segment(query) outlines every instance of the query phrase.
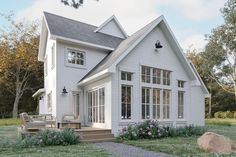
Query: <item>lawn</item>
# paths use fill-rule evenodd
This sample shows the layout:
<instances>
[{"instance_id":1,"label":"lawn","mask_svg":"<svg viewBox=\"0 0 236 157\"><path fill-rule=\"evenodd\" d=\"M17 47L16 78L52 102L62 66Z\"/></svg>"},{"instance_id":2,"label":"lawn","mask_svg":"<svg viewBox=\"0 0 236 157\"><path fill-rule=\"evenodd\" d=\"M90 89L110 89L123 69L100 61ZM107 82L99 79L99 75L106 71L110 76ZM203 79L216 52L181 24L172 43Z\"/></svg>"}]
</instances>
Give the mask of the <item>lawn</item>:
<instances>
[{"instance_id":1,"label":"lawn","mask_svg":"<svg viewBox=\"0 0 236 157\"><path fill-rule=\"evenodd\" d=\"M129 144L135 146L140 147L144 149L154 151L177 155L180 156L217 156L216 154L212 154L204 152L201 151L198 147L196 142L198 137L184 137L186 138L180 137L176 137L178 138L166 138L155 140L147 140L127 141L123 141L123 143ZM232 126L214 125L207 125L207 131L210 131L224 135L228 137L229 137L236 142L236 125ZM231 156L236 156L236 153L232 153Z\"/></svg>"},{"instance_id":2,"label":"lawn","mask_svg":"<svg viewBox=\"0 0 236 157\"><path fill-rule=\"evenodd\" d=\"M210 118L212 119L207 119L205 120L206 124L211 124L222 125L226 125L231 126L232 125L236 125L236 119L228 119L214 118Z\"/></svg>"},{"instance_id":3,"label":"lawn","mask_svg":"<svg viewBox=\"0 0 236 157\"><path fill-rule=\"evenodd\" d=\"M79 157L77 156L84 157L109 157L113 156L109 154L105 151L99 148L98 148L91 144L83 144L81 143L76 145L66 146L52 146L48 147L28 148L21 149L9 147L8 148L4 148L4 144L9 143L14 143L18 138L17 133L16 126L1 126L0 129L0 157L47 157L45 156L56 157L60 156L65 157Z\"/></svg>"},{"instance_id":4,"label":"lawn","mask_svg":"<svg viewBox=\"0 0 236 157\"><path fill-rule=\"evenodd\" d=\"M20 119L9 118L7 119L0 119L0 126L14 125L19 125L20 123Z\"/></svg>"}]
</instances>

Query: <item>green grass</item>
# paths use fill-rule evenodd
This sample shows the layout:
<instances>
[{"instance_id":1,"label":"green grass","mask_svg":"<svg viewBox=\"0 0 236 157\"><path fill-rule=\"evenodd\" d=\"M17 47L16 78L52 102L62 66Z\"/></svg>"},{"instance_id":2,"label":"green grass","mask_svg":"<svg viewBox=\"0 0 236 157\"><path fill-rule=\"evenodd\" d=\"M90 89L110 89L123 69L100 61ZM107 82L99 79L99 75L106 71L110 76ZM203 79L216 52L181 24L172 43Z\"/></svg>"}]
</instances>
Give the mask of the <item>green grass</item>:
<instances>
[{"instance_id":1,"label":"green grass","mask_svg":"<svg viewBox=\"0 0 236 157\"><path fill-rule=\"evenodd\" d=\"M9 118L7 119L0 119L0 126L14 125L19 125L21 123L20 120L21 119L17 119Z\"/></svg>"},{"instance_id":2,"label":"green grass","mask_svg":"<svg viewBox=\"0 0 236 157\"><path fill-rule=\"evenodd\" d=\"M223 125L228 126L236 125L236 119L228 119L214 118L210 118L212 119L207 119L205 120L206 124Z\"/></svg>"},{"instance_id":3,"label":"green grass","mask_svg":"<svg viewBox=\"0 0 236 157\"><path fill-rule=\"evenodd\" d=\"M132 140L126 141L121 141L124 143L143 148L144 149L159 152L163 152L168 154L172 154L180 156L213 156L225 156L223 155L218 155L210 153L207 153L200 150L197 145L197 138L199 137L179 137L175 138L166 138L154 140L144 140L130 141ZM232 126L212 125L207 125L207 131L209 131L224 135L230 138L236 142L236 126ZM236 156L236 153L232 153L231 156Z\"/></svg>"},{"instance_id":4,"label":"green grass","mask_svg":"<svg viewBox=\"0 0 236 157\"><path fill-rule=\"evenodd\" d=\"M81 143L76 145L64 146L55 146L45 147L27 148L21 149L23 148L17 148L13 147L13 145L19 138L17 134L17 126L1 126L0 129L0 157L48 157L46 156L52 157L56 157L60 156L65 157L79 157L77 156L84 157L110 157L113 155L108 154L105 150L98 148L91 144L83 144ZM8 147L3 147L6 143L10 146Z\"/></svg>"}]
</instances>

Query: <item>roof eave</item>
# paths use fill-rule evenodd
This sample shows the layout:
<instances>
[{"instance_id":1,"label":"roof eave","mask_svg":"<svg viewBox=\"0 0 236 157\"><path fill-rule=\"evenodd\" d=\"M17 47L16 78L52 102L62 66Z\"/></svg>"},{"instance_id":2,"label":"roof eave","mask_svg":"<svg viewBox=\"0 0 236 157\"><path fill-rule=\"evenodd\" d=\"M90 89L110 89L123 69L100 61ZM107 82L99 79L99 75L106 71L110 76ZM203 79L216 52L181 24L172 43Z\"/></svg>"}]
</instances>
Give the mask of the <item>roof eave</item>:
<instances>
[{"instance_id":1,"label":"roof eave","mask_svg":"<svg viewBox=\"0 0 236 157\"><path fill-rule=\"evenodd\" d=\"M51 35L51 38L54 39L58 39L64 41L68 41L82 45L91 47L100 49L104 50L113 51L114 49L115 48L100 45L87 42L86 42L79 40L69 38L56 35Z\"/></svg>"}]
</instances>

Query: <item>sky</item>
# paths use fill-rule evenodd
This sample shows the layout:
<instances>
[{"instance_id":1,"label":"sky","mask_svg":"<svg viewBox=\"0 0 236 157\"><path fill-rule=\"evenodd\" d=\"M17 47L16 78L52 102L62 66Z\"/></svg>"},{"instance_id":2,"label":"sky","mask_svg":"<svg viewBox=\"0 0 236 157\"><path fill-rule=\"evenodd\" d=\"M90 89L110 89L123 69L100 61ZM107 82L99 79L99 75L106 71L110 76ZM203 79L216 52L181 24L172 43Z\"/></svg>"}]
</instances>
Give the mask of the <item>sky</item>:
<instances>
[{"instance_id":1,"label":"sky","mask_svg":"<svg viewBox=\"0 0 236 157\"><path fill-rule=\"evenodd\" d=\"M4 13L15 12L15 19L19 21L24 20L24 21L41 20L43 15L43 11L45 11L56 14L76 20L98 26L111 16L115 15L129 36L130 35L150 22L161 15L164 15L173 32L181 46L185 50L194 48L200 51L203 49L207 42L204 37L205 34L210 34L211 30L224 22L219 9L223 7L226 0L99 0L98 2L95 0L84 0L83 6L78 9L74 9L63 5L60 1L62 0L8 0L0 3L0 13ZM2 18L0 18L0 28L8 25L6 21Z\"/></svg>"}]
</instances>

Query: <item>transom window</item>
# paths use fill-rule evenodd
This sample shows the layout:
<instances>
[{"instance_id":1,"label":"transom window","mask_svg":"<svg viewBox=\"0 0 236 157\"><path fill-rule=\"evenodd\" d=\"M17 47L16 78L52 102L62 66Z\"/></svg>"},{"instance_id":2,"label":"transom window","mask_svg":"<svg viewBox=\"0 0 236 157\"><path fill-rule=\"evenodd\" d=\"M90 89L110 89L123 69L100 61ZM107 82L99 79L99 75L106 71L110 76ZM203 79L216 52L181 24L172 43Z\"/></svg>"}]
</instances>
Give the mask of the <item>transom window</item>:
<instances>
[{"instance_id":1,"label":"transom window","mask_svg":"<svg viewBox=\"0 0 236 157\"><path fill-rule=\"evenodd\" d=\"M161 69L153 68L153 84L161 84Z\"/></svg>"},{"instance_id":2,"label":"transom window","mask_svg":"<svg viewBox=\"0 0 236 157\"><path fill-rule=\"evenodd\" d=\"M68 63L78 65L85 65L85 52L84 52L77 50L68 48L67 51L67 59Z\"/></svg>"},{"instance_id":3,"label":"transom window","mask_svg":"<svg viewBox=\"0 0 236 157\"><path fill-rule=\"evenodd\" d=\"M142 73L141 78L142 76L142 82L149 83L150 83L151 77L151 68L150 67L142 66Z\"/></svg>"},{"instance_id":4,"label":"transom window","mask_svg":"<svg viewBox=\"0 0 236 157\"><path fill-rule=\"evenodd\" d=\"M184 88L184 83L186 82L179 80L178 81L178 87L180 88Z\"/></svg>"},{"instance_id":5,"label":"transom window","mask_svg":"<svg viewBox=\"0 0 236 157\"><path fill-rule=\"evenodd\" d=\"M163 85L170 85L170 73L172 72L165 70L163 70Z\"/></svg>"},{"instance_id":6,"label":"transom window","mask_svg":"<svg viewBox=\"0 0 236 157\"><path fill-rule=\"evenodd\" d=\"M170 79L171 71L158 69L159 68L153 68L145 66L142 66L141 71L141 78L142 82L147 83L157 84L161 84L170 86Z\"/></svg>"},{"instance_id":7,"label":"transom window","mask_svg":"<svg viewBox=\"0 0 236 157\"><path fill-rule=\"evenodd\" d=\"M132 88L131 86L123 85L122 84L121 91L121 119L131 119L131 102Z\"/></svg>"},{"instance_id":8,"label":"transom window","mask_svg":"<svg viewBox=\"0 0 236 157\"><path fill-rule=\"evenodd\" d=\"M121 74L121 80L130 81L132 80L132 73L128 72L126 72L122 71Z\"/></svg>"},{"instance_id":9,"label":"transom window","mask_svg":"<svg viewBox=\"0 0 236 157\"><path fill-rule=\"evenodd\" d=\"M178 119L183 119L184 117L184 91L178 91Z\"/></svg>"}]
</instances>

